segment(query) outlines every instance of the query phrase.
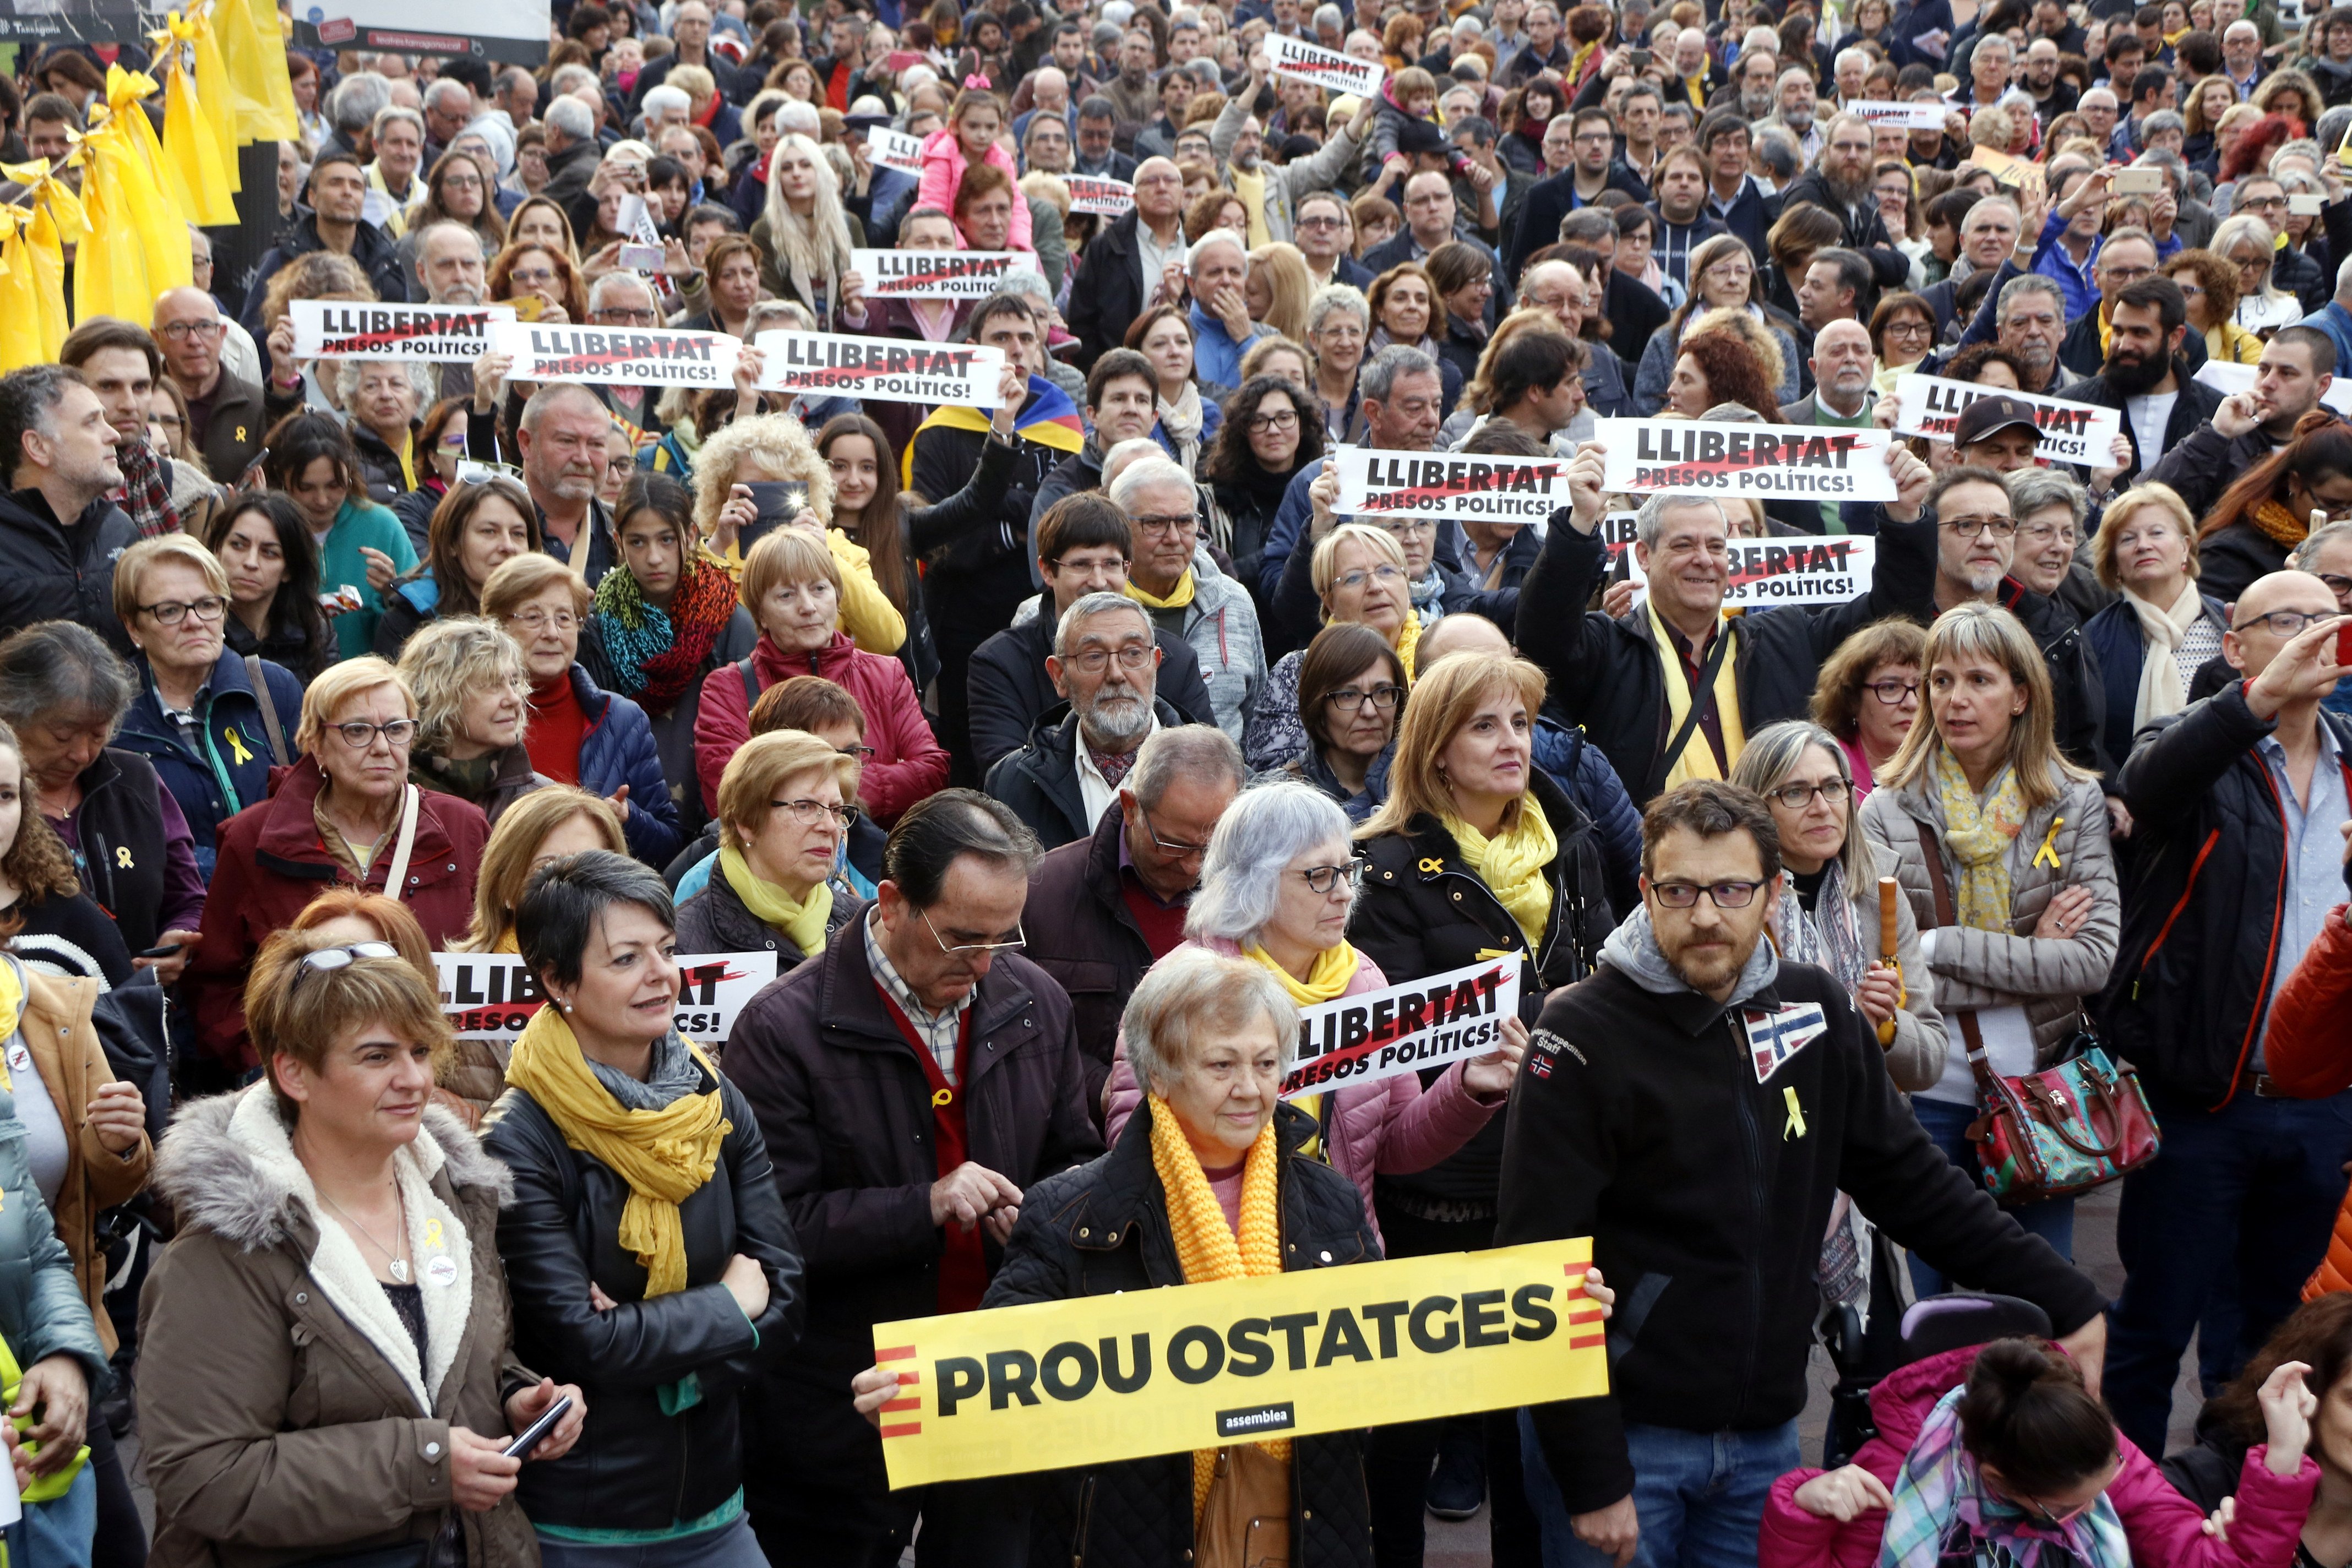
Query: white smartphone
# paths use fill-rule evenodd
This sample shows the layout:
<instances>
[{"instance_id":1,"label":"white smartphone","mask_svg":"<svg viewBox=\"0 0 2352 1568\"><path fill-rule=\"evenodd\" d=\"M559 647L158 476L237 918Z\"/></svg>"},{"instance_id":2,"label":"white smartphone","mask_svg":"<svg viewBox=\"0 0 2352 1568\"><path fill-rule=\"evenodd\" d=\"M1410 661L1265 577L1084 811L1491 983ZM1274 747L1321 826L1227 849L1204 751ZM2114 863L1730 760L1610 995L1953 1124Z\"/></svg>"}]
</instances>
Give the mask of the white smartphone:
<instances>
[{"instance_id":1,"label":"white smartphone","mask_svg":"<svg viewBox=\"0 0 2352 1568\"><path fill-rule=\"evenodd\" d=\"M2118 172L2113 180L2111 194L2117 195L2155 195L2166 189L2166 180L2163 171L2154 168L2127 168Z\"/></svg>"},{"instance_id":2,"label":"white smartphone","mask_svg":"<svg viewBox=\"0 0 2352 1568\"><path fill-rule=\"evenodd\" d=\"M2290 216L2319 216L2324 210L2325 201L2319 194L2297 193L2288 195L2288 209Z\"/></svg>"}]
</instances>

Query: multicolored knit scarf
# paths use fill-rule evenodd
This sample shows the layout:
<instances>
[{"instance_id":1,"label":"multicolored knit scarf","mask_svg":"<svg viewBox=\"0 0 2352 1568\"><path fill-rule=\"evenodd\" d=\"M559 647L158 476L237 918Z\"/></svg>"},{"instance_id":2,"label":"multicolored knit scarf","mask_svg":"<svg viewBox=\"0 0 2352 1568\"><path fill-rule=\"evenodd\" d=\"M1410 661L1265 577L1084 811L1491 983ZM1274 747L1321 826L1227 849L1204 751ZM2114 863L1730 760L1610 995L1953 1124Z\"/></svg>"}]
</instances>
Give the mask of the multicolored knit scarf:
<instances>
[{"instance_id":1,"label":"multicolored knit scarf","mask_svg":"<svg viewBox=\"0 0 2352 1568\"><path fill-rule=\"evenodd\" d=\"M1962 1444L1957 1407L1966 1385L1949 1391L1927 1418L1896 1478L1877 1568L1935 1568L1952 1563L2001 1563L2024 1568L2126 1568L2133 1560L2116 1507L2105 1492L2088 1511L2054 1528L2030 1522L2020 1510L1985 1488L1976 1461Z\"/></svg>"},{"instance_id":2,"label":"multicolored knit scarf","mask_svg":"<svg viewBox=\"0 0 2352 1568\"><path fill-rule=\"evenodd\" d=\"M2298 516L2282 502L2271 498L2261 502L2248 514L2246 521L2254 528L2274 542L2291 550L2301 543L2308 535L2309 526L2307 518Z\"/></svg>"},{"instance_id":3,"label":"multicolored knit scarf","mask_svg":"<svg viewBox=\"0 0 2352 1568\"><path fill-rule=\"evenodd\" d=\"M701 560L689 560L667 613L646 599L634 574L625 569L607 572L593 598L615 688L655 715L666 714L702 673L705 658L739 603L735 585L724 571Z\"/></svg>"}]
</instances>

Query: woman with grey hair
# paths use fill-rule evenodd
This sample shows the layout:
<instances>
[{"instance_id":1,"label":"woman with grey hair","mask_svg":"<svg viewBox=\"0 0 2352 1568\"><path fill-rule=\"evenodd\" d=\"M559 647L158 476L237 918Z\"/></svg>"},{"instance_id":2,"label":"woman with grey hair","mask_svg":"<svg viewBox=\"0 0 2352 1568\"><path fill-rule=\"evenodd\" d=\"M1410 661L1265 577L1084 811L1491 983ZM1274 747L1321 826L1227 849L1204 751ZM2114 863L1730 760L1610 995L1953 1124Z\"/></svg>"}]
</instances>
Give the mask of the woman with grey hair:
<instances>
[{"instance_id":1,"label":"woman with grey hair","mask_svg":"<svg viewBox=\"0 0 2352 1568\"><path fill-rule=\"evenodd\" d=\"M141 689L134 672L95 633L76 622L54 621L34 624L0 641L0 719L16 730L23 760L25 782L47 823L64 839L86 892L115 921L138 965L153 968L164 984L176 981L197 939L205 900L191 830L178 804L147 758L109 743Z\"/></svg>"},{"instance_id":2,"label":"woman with grey hair","mask_svg":"<svg viewBox=\"0 0 2352 1568\"><path fill-rule=\"evenodd\" d=\"M1350 285L1334 282L1318 289L1308 304L1306 326L1315 391L1324 411L1327 438L1334 443L1345 441L1355 420L1359 404L1358 382L1370 330L1370 309L1362 292Z\"/></svg>"},{"instance_id":3,"label":"woman with grey hair","mask_svg":"<svg viewBox=\"0 0 2352 1568\"><path fill-rule=\"evenodd\" d=\"M344 359L334 362L335 396L346 413L369 499L388 507L402 494L416 488L422 473L431 468L417 443L418 416L435 397L429 365L416 361Z\"/></svg>"},{"instance_id":4,"label":"woman with grey hair","mask_svg":"<svg viewBox=\"0 0 2352 1568\"><path fill-rule=\"evenodd\" d=\"M410 637L396 666L416 699L418 730L410 752L410 780L420 788L453 795L479 807L494 826L504 809L522 795L556 782L534 770L524 739L529 715L530 681L520 645L499 626L478 616L453 616L428 623Z\"/></svg>"},{"instance_id":5,"label":"woman with grey hair","mask_svg":"<svg viewBox=\"0 0 2352 1568\"><path fill-rule=\"evenodd\" d=\"M1385 988L1390 983L1376 964L1349 943L1346 931L1362 872L1350 838L1354 826L1343 807L1318 790L1304 784L1277 784L1247 790L1226 810L1212 837L1186 922L1187 940L1154 970L1192 951L1240 956L1272 976L1295 1004L1301 1006ZM1295 1102L1318 1121L1322 1155L1363 1195L1367 1227L1377 1240L1380 1229L1370 1215L1374 1176L1426 1170L1460 1150L1504 1103L1528 1033L1517 1017L1506 1020L1497 1049L1450 1067L1426 1090L1413 1073L1299 1099ZM1144 1097L1139 1084L1150 1079L1128 1058L1122 1037L1106 1089L1108 1136L1114 1143Z\"/></svg>"}]
</instances>

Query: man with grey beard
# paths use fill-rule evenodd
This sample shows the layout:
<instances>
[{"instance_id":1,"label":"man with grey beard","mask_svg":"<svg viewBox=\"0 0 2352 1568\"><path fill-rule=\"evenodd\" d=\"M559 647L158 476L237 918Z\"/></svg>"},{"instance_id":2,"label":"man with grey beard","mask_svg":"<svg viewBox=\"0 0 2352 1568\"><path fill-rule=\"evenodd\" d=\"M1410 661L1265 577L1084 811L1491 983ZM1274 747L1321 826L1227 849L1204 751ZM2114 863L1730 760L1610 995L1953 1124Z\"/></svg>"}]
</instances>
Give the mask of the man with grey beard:
<instances>
[{"instance_id":1,"label":"man with grey beard","mask_svg":"<svg viewBox=\"0 0 2352 1568\"><path fill-rule=\"evenodd\" d=\"M1908 276L1910 259L1894 245L1883 224L1873 186L1874 138L1870 124L1858 115L1840 113L1829 122L1818 163L1782 192L1782 213L1800 202L1814 205L1839 217L1844 228L1843 247L1859 252L1869 261L1881 288L1899 287Z\"/></svg>"},{"instance_id":2,"label":"man with grey beard","mask_svg":"<svg viewBox=\"0 0 2352 1568\"><path fill-rule=\"evenodd\" d=\"M1121 593L1089 593L1071 605L1059 620L1046 670L1064 703L1041 716L1027 746L1001 759L987 772L986 793L1011 808L1048 849L1090 836L1128 775L1145 740L1160 728L1182 725L1186 720L1155 696L1160 655L1151 621L1141 604Z\"/></svg>"},{"instance_id":3,"label":"man with grey beard","mask_svg":"<svg viewBox=\"0 0 2352 1568\"><path fill-rule=\"evenodd\" d=\"M417 237L415 251L415 269L423 284L426 302L434 305L478 306L486 300L486 271L480 238L475 230L455 221L444 220L429 226ZM473 368L470 362L442 362L434 366L438 398L470 396L473 390Z\"/></svg>"},{"instance_id":4,"label":"man with grey beard","mask_svg":"<svg viewBox=\"0 0 2352 1568\"><path fill-rule=\"evenodd\" d=\"M1764 121L1775 113L1778 62L1770 54L1759 51L1744 56L1740 60L1738 72L1739 90L1738 105L1741 116L1752 124Z\"/></svg>"}]
</instances>

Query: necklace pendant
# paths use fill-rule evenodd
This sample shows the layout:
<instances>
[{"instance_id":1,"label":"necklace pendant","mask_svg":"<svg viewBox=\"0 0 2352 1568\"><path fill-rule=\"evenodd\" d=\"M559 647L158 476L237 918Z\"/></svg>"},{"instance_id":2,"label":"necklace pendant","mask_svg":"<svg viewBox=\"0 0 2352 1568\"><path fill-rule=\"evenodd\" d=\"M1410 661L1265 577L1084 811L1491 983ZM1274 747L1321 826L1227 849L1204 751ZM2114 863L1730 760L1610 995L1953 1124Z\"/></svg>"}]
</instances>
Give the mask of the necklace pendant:
<instances>
[{"instance_id":1,"label":"necklace pendant","mask_svg":"<svg viewBox=\"0 0 2352 1568\"><path fill-rule=\"evenodd\" d=\"M409 1278L409 1265L404 1259L394 1258L389 1261L390 1270L396 1282L406 1283Z\"/></svg>"}]
</instances>

